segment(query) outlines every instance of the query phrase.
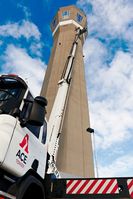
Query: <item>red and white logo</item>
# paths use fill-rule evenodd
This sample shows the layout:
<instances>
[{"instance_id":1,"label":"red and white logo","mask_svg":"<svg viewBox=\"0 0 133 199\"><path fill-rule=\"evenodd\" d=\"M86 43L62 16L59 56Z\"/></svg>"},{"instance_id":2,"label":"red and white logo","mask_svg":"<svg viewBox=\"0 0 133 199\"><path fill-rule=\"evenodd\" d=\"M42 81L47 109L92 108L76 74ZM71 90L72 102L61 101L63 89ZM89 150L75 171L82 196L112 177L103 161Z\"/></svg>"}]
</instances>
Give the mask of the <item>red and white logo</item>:
<instances>
[{"instance_id":1,"label":"red and white logo","mask_svg":"<svg viewBox=\"0 0 133 199\"><path fill-rule=\"evenodd\" d=\"M20 147L24 149L24 150L28 155L29 151L28 148L29 136L30 135L26 134L22 141L21 142L20 144L19 142Z\"/></svg>"}]
</instances>

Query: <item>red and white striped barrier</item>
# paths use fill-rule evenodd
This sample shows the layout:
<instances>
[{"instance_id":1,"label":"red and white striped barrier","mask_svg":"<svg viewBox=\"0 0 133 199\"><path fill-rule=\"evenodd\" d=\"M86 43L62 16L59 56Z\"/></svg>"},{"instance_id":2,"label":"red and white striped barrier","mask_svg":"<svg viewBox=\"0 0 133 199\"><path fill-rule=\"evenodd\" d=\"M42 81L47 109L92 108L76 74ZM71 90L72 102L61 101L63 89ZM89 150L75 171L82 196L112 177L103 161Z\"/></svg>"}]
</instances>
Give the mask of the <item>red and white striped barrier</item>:
<instances>
[{"instance_id":1,"label":"red and white striped barrier","mask_svg":"<svg viewBox=\"0 0 133 199\"><path fill-rule=\"evenodd\" d=\"M67 185L66 194L118 194L119 192L118 184L116 179L99 179L95 180L67 180Z\"/></svg>"},{"instance_id":2,"label":"red and white striped barrier","mask_svg":"<svg viewBox=\"0 0 133 199\"><path fill-rule=\"evenodd\" d=\"M128 179L127 182L129 192L130 198L133 198L133 179Z\"/></svg>"}]
</instances>

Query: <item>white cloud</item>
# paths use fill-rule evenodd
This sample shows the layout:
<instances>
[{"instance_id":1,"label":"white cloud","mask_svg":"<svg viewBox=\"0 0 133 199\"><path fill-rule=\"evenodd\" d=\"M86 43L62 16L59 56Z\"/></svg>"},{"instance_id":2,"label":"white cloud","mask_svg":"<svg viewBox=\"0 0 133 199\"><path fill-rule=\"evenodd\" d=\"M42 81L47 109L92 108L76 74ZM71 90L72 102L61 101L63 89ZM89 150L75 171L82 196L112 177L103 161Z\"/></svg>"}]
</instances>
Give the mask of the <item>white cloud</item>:
<instances>
[{"instance_id":1,"label":"white cloud","mask_svg":"<svg viewBox=\"0 0 133 199\"><path fill-rule=\"evenodd\" d=\"M97 39L93 38L88 38L85 43L84 47L85 61L85 62L89 60L89 63L90 61L93 65L92 61L99 62L96 64L100 65L101 61L101 60L105 59L105 57L107 54L107 50L103 44Z\"/></svg>"},{"instance_id":2,"label":"white cloud","mask_svg":"<svg viewBox=\"0 0 133 199\"><path fill-rule=\"evenodd\" d=\"M97 77L98 69L100 67L104 67L104 61L106 58L108 54L106 47L97 39L93 38L88 38L85 43L84 47L84 51L86 67L86 72L88 76L89 74L88 78L93 80L95 79L96 81ZM93 84L93 81L91 81L91 84Z\"/></svg>"},{"instance_id":3,"label":"white cloud","mask_svg":"<svg viewBox=\"0 0 133 199\"><path fill-rule=\"evenodd\" d=\"M118 35L125 36L125 32L129 31L128 30L128 26L132 24L133 18L133 14L132 16L133 10L133 5L132 0L116 0L118 1L110 0L78 0L77 5L78 5L88 12L87 9L90 4L91 4L92 8L92 12L87 13L88 23L88 29L90 33L95 32L96 32L101 35L103 35L107 34L115 36Z\"/></svg>"},{"instance_id":4,"label":"white cloud","mask_svg":"<svg viewBox=\"0 0 133 199\"><path fill-rule=\"evenodd\" d=\"M131 177L132 169L133 162L133 158L132 154L127 154L129 155L125 155L121 157L118 157L115 161L114 159L110 165L101 165L99 168L99 177L126 177L124 176L129 177Z\"/></svg>"},{"instance_id":5,"label":"white cloud","mask_svg":"<svg viewBox=\"0 0 133 199\"><path fill-rule=\"evenodd\" d=\"M42 56L42 52L43 44L42 42L31 42L30 48L29 48L31 52L37 56L41 57Z\"/></svg>"},{"instance_id":6,"label":"white cloud","mask_svg":"<svg viewBox=\"0 0 133 199\"><path fill-rule=\"evenodd\" d=\"M39 40L41 35L39 31L37 26L33 23L27 20L23 20L23 21L16 23L12 23L10 22L4 25L1 25L0 28L0 36L7 37L11 36L12 37L18 39L22 37L22 36L26 38L27 39L32 38L30 37L34 37L37 40Z\"/></svg>"},{"instance_id":7,"label":"white cloud","mask_svg":"<svg viewBox=\"0 0 133 199\"><path fill-rule=\"evenodd\" d=\"M3 69L4 73L14 73L20 76L27 81L30 89L35 96L39 94L40 92L41 86L45 73L46 66L44 62L43 62L39 59L35 58L37 59L31 57L27 54L26 49L19 48L13 45L9 45L7 48L7 49L4 56L3 55L3 59L5 63L3 66Z\"/></svg>"},{"instance_id":8,"label":"white cloud","mask_svg":"<svg viewBox=\"0 0 133 199\"><path fill-rule=\"evenodd\" d=\"M89 92L90 100L91 122L92 126L94 127L98 135L97 138L97 147L106 149L117 143L123 142L127 139L128 140L132 135L129 129L133 129L132 117L133 115L133 110L132 106L133 102L133 94L132 90L133 78L133 56L129 53L125 53L121 51L118 51L114 58L112 62L108 67L104 63L104 58L100 51L98 55L95 49L102 49L102 47L97 45L95 42L91 42L95 44L92 52L91 51L91 43L88 47L88 53L90 57L90 52L92 53L91 62L89 58L85 61L87 66L91 65L88 71L88 76ZM107 53L103 51L105 55ZM93 60L95 62L92 64Z\"/></svg>"},{"instance_id":9,"label":"white cloud","mask_svg":"<svg viewBox=\"0 0 133 199\"><path fill-rule=\"evenodd\" d=\"M125 30L125 39L127 39L127 41L132 42L133 42L133 35L132 37L133 33L133 25L131 28L130 26L126 32Z\"/></svg>"}]
</instances>

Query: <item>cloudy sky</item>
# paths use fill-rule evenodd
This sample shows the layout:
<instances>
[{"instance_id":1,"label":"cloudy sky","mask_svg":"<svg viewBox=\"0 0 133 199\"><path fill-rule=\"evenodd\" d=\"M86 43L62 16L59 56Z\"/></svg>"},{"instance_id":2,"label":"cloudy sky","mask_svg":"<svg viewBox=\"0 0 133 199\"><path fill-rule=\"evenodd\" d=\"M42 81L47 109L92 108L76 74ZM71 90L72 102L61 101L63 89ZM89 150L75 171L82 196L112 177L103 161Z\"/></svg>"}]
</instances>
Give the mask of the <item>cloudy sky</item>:
<instances>
[{"instance_id":1,"label":"cloudy sky","mask_svg":"<svg viewBox=\"0 0 133 199\"><path fill-rule=\"evenodd\" d=\"M103 177L110 176L133 176L132 166L133 164L133 87L133 15L133 0L57 0L56 3L52 0L7 0L9 1L1 0L0 3L0 73L15 73L23 77L29 85L34 95L35 94L39 94L42 82L48 62L52 45L52 36L49 25L59 7L73 4L84 10L88 19L88 37L84 46L86 79L91 121L91 125L95 130L95 154L97 161L98 175Z\"/></svg>"}]
</instances>

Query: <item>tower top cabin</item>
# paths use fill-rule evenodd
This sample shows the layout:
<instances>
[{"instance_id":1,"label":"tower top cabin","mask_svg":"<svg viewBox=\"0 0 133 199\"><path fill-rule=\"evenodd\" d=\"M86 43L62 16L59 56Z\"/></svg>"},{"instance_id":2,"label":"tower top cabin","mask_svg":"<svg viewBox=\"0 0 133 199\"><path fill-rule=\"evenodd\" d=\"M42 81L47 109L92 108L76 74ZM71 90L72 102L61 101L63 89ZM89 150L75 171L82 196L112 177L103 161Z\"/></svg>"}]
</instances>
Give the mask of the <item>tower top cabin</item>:
<instances>
[{"instance_id":1,"label":"tower top cabin","mask_svg":"<svg viewBox=\"0 0 133 199\"><path fill-rule=\"evenodd\" d=\"M68 31L74 29L76 30L76 28L80 28L82 30L83 28L87 28L87 19L85 13L83 11L72 5L70 6L68 6L60 8L54 18L51 24L51 28L53 35L54 39L56 36L56 34L59 34L57 33L66 29ZM87 34L85 34L84 36L84 40L85 38ZM69 25L69 29L68 27Z\"/></svg>"}]
</instances>

